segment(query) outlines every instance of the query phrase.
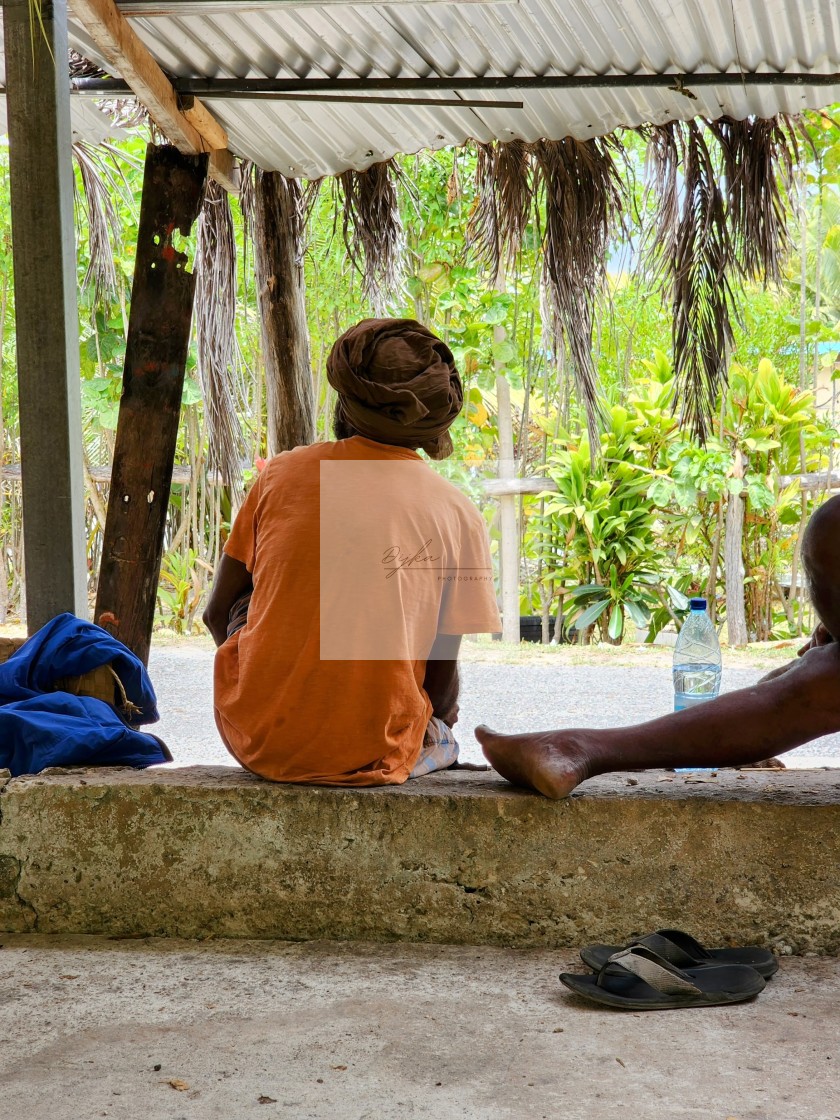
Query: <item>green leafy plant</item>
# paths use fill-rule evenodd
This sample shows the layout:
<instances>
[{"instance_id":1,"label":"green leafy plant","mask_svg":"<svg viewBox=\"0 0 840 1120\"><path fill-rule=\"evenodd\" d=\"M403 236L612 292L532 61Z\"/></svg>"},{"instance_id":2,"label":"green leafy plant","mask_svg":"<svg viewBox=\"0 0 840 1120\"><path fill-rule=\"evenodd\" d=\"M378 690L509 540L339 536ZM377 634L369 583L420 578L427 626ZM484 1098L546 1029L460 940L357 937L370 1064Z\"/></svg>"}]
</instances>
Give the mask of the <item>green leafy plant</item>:
<instances>
[{"instance_id":1,"label":"green leafy plant","mask_svg":"<svg viewBox=\"0 0 840 1120\"><path fill-rule=\"evenodd\" d=\"M567 446L549 457L546 473L556 487L556 493L546 495L545 514L556 518L565 545L559 575L567 585L571 580L576 584L567 591L566 622L581 633L598 622L604 639L617 644L622 641L628 616L638 627L649 628L653 613L660 604L661 572L665 566L665 554L657 534L658 510L647 500L652 478L657 472L654 463L675 422L663 406L669 397L667 387L655 386L652 392L643 392L631 408L614 404L609 413L609 426L601 437L600 455L593 460L586 438L576 444L568 435L563 436Z\"/></svg>"},{"instance_id":2,"label":"green leafy plant","mask_svg":"<svg viewBox=\"0 0 840 1120\"><path fill-rule=\"evenodd\" d=\"M211 566L200 559L194 549L189 549L185 555L179 552L170 552L162 565L158 593L158 601L162 620L179 634L190 634L197 628L197 616L203 600L207 573L212 571Z\"/></svg>"}]
</instances>

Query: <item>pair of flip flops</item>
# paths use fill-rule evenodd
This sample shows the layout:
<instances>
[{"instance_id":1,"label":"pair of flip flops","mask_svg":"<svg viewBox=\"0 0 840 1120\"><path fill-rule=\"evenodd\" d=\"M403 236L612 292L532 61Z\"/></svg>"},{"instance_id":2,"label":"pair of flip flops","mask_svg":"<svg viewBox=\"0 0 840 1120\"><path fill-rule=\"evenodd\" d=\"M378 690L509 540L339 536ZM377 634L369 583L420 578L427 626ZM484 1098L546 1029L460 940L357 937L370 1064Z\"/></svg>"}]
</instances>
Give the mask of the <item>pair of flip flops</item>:
<instances>
[{"instance_id":1,"label":"pair of flip flops","mask_svg":"<svg viewBox=\"0 0 840 1120\"><path fill-rule=\"evenodd\" d=\"M660 930L626 946L595 944L581 950L581 959L593 970L594 975L561 974L560 981L572 991L593 1002L616 1009L647 1010L713 1006L738 1003L754 998L764 989L766 981L778 970L778 962L771 951L757 947L707 949L691 936L679 930Z\"/></svg>"}]
</instances>

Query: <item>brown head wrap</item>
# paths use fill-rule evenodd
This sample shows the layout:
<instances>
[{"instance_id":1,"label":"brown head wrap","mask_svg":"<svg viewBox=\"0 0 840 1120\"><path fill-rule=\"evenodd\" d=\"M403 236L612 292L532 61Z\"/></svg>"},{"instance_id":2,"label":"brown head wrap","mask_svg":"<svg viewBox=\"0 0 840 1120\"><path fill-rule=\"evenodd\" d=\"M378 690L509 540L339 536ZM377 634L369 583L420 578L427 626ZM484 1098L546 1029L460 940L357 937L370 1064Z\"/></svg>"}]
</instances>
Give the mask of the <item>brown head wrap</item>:
<instances>
[{"instance_id":1,"label":"brown head wrap","mask_svg":"<svg viewBox=\"0 0 840 1120\"><path fill-rule=\"evenodd\" d=\"M411 319L366 319L338 337L327 360L327 378L339 395L340 408L347 423L361 435L378 442L399 446L420 447L435 459L445 458L453 449L448 430L461 409L463 402L463 389L450 349L421 323Z\"/></svg>"}]
</instances>

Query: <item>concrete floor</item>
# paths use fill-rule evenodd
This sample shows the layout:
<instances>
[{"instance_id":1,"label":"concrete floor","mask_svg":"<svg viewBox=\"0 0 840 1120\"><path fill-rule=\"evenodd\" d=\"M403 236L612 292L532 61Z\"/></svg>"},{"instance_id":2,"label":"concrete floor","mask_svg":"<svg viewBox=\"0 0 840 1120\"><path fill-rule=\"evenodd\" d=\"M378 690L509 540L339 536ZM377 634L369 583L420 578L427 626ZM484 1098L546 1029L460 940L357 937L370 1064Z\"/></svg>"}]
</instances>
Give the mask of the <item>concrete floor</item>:
<instances>
[{"instance_id":1,"label":"concrete floor","mask_svg":"<svg viewBox=\"0 0 840 1120\"><path fill-rule=\"evenodd\" d=\"M840 959L789 957L757 1001L740 1007L640 1014L600 1011L579 1001L558 984L557 972L576 968L573 954L402 944L142 941L0 935L0 1116L17 1120L136 1120L236 1120L247 1116L329 1120L509 1120L836 1120L840 1115Z\"/></svg>"}]
</instances>

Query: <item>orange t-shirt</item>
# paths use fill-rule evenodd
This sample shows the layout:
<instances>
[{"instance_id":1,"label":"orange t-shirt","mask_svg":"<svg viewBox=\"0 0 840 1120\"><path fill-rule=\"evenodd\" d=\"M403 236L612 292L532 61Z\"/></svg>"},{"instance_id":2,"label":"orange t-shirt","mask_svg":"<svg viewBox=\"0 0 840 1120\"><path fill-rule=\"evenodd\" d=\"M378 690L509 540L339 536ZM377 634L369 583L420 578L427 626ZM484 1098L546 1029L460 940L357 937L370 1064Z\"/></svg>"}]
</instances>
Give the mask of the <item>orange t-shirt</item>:
<instances>
[{"instance_id":1,"label":"orange t-shirt","mask_svg":"<svg viewBox=\"0 0 840 1120\"><path fill-rule=\"evenodd\" d=\"M246 625L217 649L214 692L216 722L227 747L243 766L271 780L354 786L402 783L419 757L432 706L423 686L427 657L436 633L456 635L500 630L488 542L484 521L469 500L413 451L358 437L297 448L273 458L253 485L237 517L225 550L251 572L254 588Z\"/></svg>"}]
</instances>

